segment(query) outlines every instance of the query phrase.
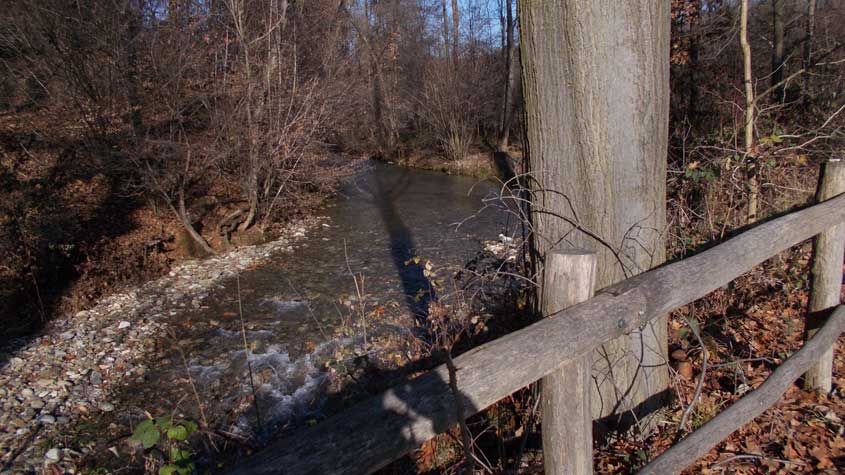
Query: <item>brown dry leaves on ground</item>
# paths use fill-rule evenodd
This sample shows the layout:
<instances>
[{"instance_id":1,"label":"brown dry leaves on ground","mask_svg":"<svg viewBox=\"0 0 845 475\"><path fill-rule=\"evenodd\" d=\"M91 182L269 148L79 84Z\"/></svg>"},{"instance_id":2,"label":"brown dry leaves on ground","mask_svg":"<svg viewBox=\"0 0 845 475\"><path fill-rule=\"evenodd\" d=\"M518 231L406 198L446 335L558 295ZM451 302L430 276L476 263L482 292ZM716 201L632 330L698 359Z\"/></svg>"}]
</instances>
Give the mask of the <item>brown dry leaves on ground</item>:
<instances>
[{"instance_id":1,"label":"brown dry leaves on ground","mask_svg":"<svg viewBox=\"0 0 845 475\"><path fill-rule=\"evenodd\" d=\"M789 356L801 348L809 285L810 246L805 244L772 259L706 298L673 312L670 321L670 352L675 399L668 406L656 428L648 437L630 433L615 436L609 442L596 444L594 455L595 472L603 474L632 474L673 445L684 408L689 404L701 374L703 350L688 328L687 319L699 327L708 357L703 389L688 419L687 431L695 430L759 385ZM799 381L771 408L736 432L683 472L687 474L741 474L844 473L845 463L845 354L835 353L834 390L829 396L802 390ZM490 473L543 473L539 418L533 409L534 395L529 387L507 398L470 420L479 458L489 462ZM461 473L460 435L456 429L426 442L408 461L395 463L383 473ZM844 336L837 348L845 348Z\"/></svg>"},{"instance_id":2,"label":"brown dry leaves on ground","mask_svg":"<svg viewBox=\"0 0 845 475\"><path fill-rule=\"evenodd\" d=\"M670 324L673 366L677 370L691 363L692 374L682 375L683 371L673 371L677 400L672 404L673 412L654 434L642 441L620 440L596 452L596 473L633 473L646 462L634 456L642 448L649 461L672 445L683 408L689 403L701 374L701 348L686 330L685 318L698 320L709 359L702 392L691 415L687 430L694 430L762 383L782 361L802 347L803 319L807 303L807 282L799 277L809 275L810 248L805 245L772 260L734 282L730 289L722 289L703 300L674 312ZM791 387L777 404L730 436L684 472L689 474L840 473L845 469L845 439L842 419L845 415L845 357L840 351L834 354L834 391L827 396L801 389L800 381ZM838 349L845 340L840 339Z\"/></svg>"}]
</instances>

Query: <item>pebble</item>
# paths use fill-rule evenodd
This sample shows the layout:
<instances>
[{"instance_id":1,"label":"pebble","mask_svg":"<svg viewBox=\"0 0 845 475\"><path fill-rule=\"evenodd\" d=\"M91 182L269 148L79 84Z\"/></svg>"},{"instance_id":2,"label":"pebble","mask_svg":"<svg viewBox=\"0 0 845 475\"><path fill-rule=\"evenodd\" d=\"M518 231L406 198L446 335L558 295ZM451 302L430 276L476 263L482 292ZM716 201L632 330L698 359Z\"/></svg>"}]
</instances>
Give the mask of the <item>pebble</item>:
<instances>
[{"instance_id":1,"label":"pebble","mask_svg":"<svg viewBox=\"0 0 845 475\"><path fill-rule=\"evenodd\" d=\"M55 424L56 422L56 418L51 415L47 414L42 416L37 420L45 424Z\"/></svg>"},{"instance_id":2,"label":"pebble","mask_svg":"<svg viewBox=\"0 0 845 475\"><path fill-rule=\"evenodd\" d=\"M115 418L115 392L124 385L142 377L148 371L140 363L154 353L171 319L178 319L185 308L202 308L202 302L212 288L242 269L272 258L277 252L293 250L290 240L285 238L256 247L241 248L225 255L199 262L185 263L173 269L169 274L129 292L107 296L91 309L53 319L44 336L32 339L28 344L7 348L0 345L0 356L9 363L0 368L0 475L42 472L45 460L49 465L61 461L64 473L75 473L72 464L66 467L62 457L74 454L70 449L49 448L51 440L70 440L74 435L73 423L80 417L90 417L98 408L102 421L109 422ZM293 224L288 226L287 235L302 234L306 226ZM310 218L304 221L307 227L319 226L322 220ZM17 454L14 462L7 464L10 454Z\"/></svg>"}]
</instances>

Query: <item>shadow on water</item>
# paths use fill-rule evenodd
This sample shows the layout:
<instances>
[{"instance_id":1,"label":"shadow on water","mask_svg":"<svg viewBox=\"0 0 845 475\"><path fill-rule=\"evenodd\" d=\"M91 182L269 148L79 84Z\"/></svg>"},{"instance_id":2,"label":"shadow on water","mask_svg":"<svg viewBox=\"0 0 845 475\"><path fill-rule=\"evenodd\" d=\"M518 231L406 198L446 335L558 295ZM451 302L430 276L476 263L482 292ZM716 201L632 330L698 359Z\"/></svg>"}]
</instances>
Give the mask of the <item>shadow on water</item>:
<instances>
[{"instance_id":1,"label":"shadow on water","mask_svg":"<svg viewBox=\"0 0 845 475\"><path fill-rule=\"evenodd\" d=\"M376 470L383 474L416 473L413 460L400 457L417 448L428 439L430 432L442 433L452 429L458 412L455 394L459 395L466 417L480 411L460 390L461 382L458 374L454 383L440 372L433 371L412 380L406 378L384 393L361 402L349 411L334 415L316 426L295 432L275 442L254 456L241 461L230 469L223 472L230 475L251 474L305 474L340 473L372 473ZM457 393L452 389L457 386ZM346 450L353 447L357 450Z\"/></svg>"},{"instance_id":2,"label":"shadow on water","mask_svg":"<svg viewBox=\"0 0 845 475\"><path fill-rule=\"evenodd\" d=\"M394 203L405 191L410 178L407 169L402 172L389 178L381 174L375 174L373 180L375 185L373 191L374 202L378 209L384 226L389 236L389 248L392 261L401 282L407 307L417 321L425 321L430 303L436 297L428 279L425 274L425 263L418 258L413 236ZM425 202L418 205L425 206Z\"/></svg>"}]
</instances>

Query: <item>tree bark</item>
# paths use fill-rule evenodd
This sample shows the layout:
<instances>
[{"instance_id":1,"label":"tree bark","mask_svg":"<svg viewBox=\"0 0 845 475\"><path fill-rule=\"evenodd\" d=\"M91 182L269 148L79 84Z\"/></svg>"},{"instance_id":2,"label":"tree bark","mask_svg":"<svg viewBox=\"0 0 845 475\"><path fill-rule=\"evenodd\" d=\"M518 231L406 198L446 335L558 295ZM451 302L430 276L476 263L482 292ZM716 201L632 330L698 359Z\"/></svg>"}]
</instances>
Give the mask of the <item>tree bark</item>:
<instances>
[{"instance_id":1,"label":"tree bark","mask_svg":"<svg viewBox=\"0 0 845 475\"><path fill-rule=\"evenodd\" d=\"M759 186L754 155L754 112L755 102L752 81L751 49L748 40L748 20L749 0L742 0L741 5L740 34L740 42L743 54L744 85L745 93L745 117L744 130L745 160L749 168L748 176L749 186L746 223L752 223L757 220L759 196Z\"/></svg>"},{"instance_id":2,"label":"tree bark","mask_svg":"<svg viewBox=\"0 0 845 475\"><path fill-rule=\"evenodd\" d=\"M666 257L662 235L666 225L665 193L668 132L670 3L666 0L643 2L624 0L610 3L587 0L520 1L519 10L524 97L529 157L533 183L532 219L534 226L534 244L541 262L547 251L563 240L571 246L596 251L598 258L597 288L603 288L662 263ZM666 316L598 348L593 359L594 396L593 415L601 418L639 407L647 412L661 402L652 397L668 388Z\"/></svg>"},{"instance_id":3,"label":"tree bark","mask_svg":"<svg viewBox=\"0 0 845 475\"><path fill-rule=\"evenodd\" d=\"M817 2L816 0L808 0L806 20L806 37L804 45L803 58L804 79L803 82L802 91L805 96L805 98L808 93L810 77L809 73L812 65L812 51L815 28L815 22Z\"/></svg>"},{"instance_id":4,"label":"tree bark","mask_svg":"<svg viewBox=\"0 0 845 475\"><path fill-rule=\"evenodd\" d=\"M216 252L200 234L193 225L188 214L186 209L183 190L179 190L177 194L177 207L175 208L171 207L179 220L189 235L203 250L205 252L211 255L216 255Z\"/></svg>"},{"instance_id":5,"label":"tree bark","mask_svg":"<svg viewBox=\"0 0 845 475\"><path fill-rule=\"evenodd\" d=\"M505 59L505 76L499 127L496 146L496 151L501 152L506 152L508 148L509 134L510 130L514 98L515 84L517 77L515 57L514 34L514 22L513 15L512 0L505 0L506 4L506 15L504 27L505 43L504 57Z\"/></svg>"},{"instance_id":6,"label":"tree bark","mask_svg":"<svg viewBox=\"0 0 845 475\"><path fill-rule=\"evenodd\" d=\"M840 304L843 278L843 256L845 252L845 224L838 224L819 234L814 240L814 258L812 268L812 283L806 328L806 339L812 338L824 324L829 311ZM833 356L832 346L824 354L805 374L804 387L827 394L832 388ZM823 170L817 197L818 201L825 201L845 192L845 162L827 162Z\"/></svg>"},{"instance_id":7,"label":"tree bark","mask_svg":"<svg viewBox=\"0 0 845 475\"><path fill-rule=\"evenodd\" d=\"M784 97L784 88L782 83L785 65L784 60L784 12L785 0L773 0L773 32L774 40L772 52L772 61L771 86L777 85L776 96L778 101L783 101Z\"/></svg>"}]
</instances>

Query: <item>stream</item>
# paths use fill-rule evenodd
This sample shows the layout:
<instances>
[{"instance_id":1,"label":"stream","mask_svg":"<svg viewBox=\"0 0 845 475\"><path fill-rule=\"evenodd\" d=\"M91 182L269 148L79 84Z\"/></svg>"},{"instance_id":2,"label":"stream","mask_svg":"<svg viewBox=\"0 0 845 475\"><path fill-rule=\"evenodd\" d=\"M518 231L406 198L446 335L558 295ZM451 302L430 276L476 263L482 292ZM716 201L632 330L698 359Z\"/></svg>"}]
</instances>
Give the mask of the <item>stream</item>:
<instances>
[{"instance_id":1,"label":"stream","mask_svg":"<svg viewBox=\"0 0 845 475\"><path fill-rule=\"evenodd\" d=\"M484 206L500 192L496 183L372 162L320 213L328 217L291 252L283 253L266 265L241 273L237 279L223 280L205 299L177 317L182 328L178 345L185 362L173 351L150 379L161 381L184 379L186 367L205 404L224 408L214 417L230 417L226 424L233 432L254 433L256 418L248 401L254 386L264 430L319 415L322 387L326 377L324 362L344 346L359 345L368 333L390 331L389 326L362 321L360 315L380 306L410 316L409 324L426 316L428 303L433 297L427 270L449 274L481 251L483 240L496 240L514 219L496 205ZM151 397L140 392L138 398Z\"/></svg>"}]
</instances>

